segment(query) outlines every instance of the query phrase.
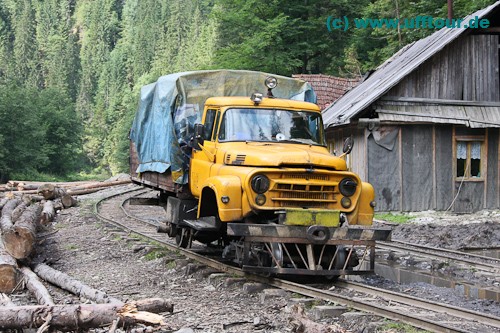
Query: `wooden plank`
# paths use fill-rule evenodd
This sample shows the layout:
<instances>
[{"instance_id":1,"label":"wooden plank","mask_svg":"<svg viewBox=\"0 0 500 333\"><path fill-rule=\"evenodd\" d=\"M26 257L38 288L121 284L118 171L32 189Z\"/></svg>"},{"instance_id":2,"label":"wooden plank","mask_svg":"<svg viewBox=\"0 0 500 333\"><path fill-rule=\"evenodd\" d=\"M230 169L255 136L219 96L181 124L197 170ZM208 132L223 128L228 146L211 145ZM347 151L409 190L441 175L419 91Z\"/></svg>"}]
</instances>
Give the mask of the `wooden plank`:
<instances>
[{"instance_id":1,"label":"wooden plank","mask_svg":"<svg viewBox=\"0 0 500 333\"><path fill-rule=\"evenodd\" d=\"M485 101L465 100L453 100L449 99L429 98L406 97L390 96L385 96L380 99L382 101L407 102L417 103L434 104L454 105L467 106L477 106L496 107L500 107L500 102Z\"/></svg>"},{"instance_id":2,"label":"wooden plank","mask_svg":"<svg viewBox=\"0 0 500 333\"><path fill-rule=\"evenodd\" d=\"M487 128L485 131L485 140L481 147L482 147L481 154L481 174L484 175L484 184L485 184L484 188L483 205L483 209L487 209L487 200L488 168L488 135L489 131Z\"/></svg>"},{"instance_id":3,"label":"wooden plank","mask_svg":"<svg viewBox=\"0 0 500 333\"><path fill-rule=\"evenodd\" d=\"M399 129L398 140L399 150L398 154L399 153L398 157L399 159L398 164L399 162L399 175L400 195L400 211L403 211L403 198L404 200L403 193L403 189L402 191L403 185L403 177L402 148L402 130L403 126L402 125Z\"/></svg>"},{"instance_id":4,"label":"wooden plank","mask_svg":"<svg viewBox=\"0 0 500 333\"><path fill-rule=\"evenodd\" d=\"M500 35L500 27L491 27L487 28L483 28L475 29L471 29L471 34L476 35Z\"/></svg>"},{"instance_id":5,"label":"wooden plank","mask_svg":"<svg viewBox=\"0 0 500 333\"><path fill-rule=\"evenodd\" d=\"M437 210L444 210L448 209L453 199L453 186L454 176L452 173L454 163L452 159L453 154L452 149L452 135L453 127L448 125L435 125L436 133L436 188Z\"/></svg>"},{"instance_id":6,"label":"wooden plank","mask_svg":"<svg viewBox=\"0 0 500 333\"><path fill-rule=\"evenodd\" d=\"M432 127L432 177L433 197L433 209L437 209L437 191L436 170L436 128L434 124Z\"/></svg>"},{"instance_id":7,"label":"wooden plank","mask_svg":"<svg viewBox=\"0 0 500 333\"><path fill-rule=\"evenodd\" d=\"M457 158L456 151L456 126L453 126L452 137L452 172L453 178L452 176L453 199L455 199L456 195L456 187L454 186L457 173L457 169L456 162ZM446 210L453 209L455 208L451 206Z\"/></svg>"}]
</instances>

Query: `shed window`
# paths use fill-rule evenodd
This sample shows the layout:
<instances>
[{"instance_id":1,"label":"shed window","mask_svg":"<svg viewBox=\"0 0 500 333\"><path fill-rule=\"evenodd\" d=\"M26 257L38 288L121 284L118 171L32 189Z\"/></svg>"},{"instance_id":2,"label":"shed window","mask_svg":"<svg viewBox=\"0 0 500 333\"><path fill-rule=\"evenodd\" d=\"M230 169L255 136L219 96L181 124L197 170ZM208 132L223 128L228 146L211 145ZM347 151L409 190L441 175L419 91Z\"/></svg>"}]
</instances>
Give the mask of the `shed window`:
<instances>
[{"instance_id":1,"label":"shed window","mask_svg":"<svg viewBox=\"0 0 500 333\"><path fill-rule=\"evenodd\" d=\"M481 155L483 142L481 141L457 141L456 148L456 163L457 177L472 178L482 178L481 174L482 168L481 166L482 154Z\"/></svg>"}]
</instances>

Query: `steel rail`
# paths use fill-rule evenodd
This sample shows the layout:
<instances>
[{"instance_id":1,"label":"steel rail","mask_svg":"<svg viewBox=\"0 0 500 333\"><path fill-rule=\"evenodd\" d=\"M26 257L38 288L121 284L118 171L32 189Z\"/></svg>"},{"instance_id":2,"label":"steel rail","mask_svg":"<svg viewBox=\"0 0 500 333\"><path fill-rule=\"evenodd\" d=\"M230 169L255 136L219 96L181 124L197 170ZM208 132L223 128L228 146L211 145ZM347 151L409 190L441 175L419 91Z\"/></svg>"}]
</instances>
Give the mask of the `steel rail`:
<instances>
[{"instance_id":1,"label":"steel rail","mask_svg":"<svg viewBox=\"0 0 500 333\"><path fill-rule=\"evenodd\" d=\"M334 285L337 287L358 291L385 298L395 302L418 306L418 307L427 308L437 312L445 313L465 319L484 323L493 327L500 328L500 317L495 316L475 311L433 301L429 300L425 300L409 295L404 295L404 297L399 293L385 289L375 287L350 281L340 280Z\"/></svg>"},{"instance_id":2,"label":"steel rail","mask_svg":"<svg viewBox=\"0 0 500 333\"><path fill-rule=\"evenodd\" d=\"M466 265L470 265L479 269L490 272L500 272L500 260L493 258L476 255L471 255L458 251L448 250L447 252L445 249L428 247L411 243L397 242L402 244L396 244L394 242L378 242L375 248L381 249L398 251L417 254L434 259L448 260L452 260L456 262L460 262ZM489 263L479 262L477 260L479 259L491 262ZM470 258L462 258L465 256Z\"/></svg>"},{"instance_id":3,"label":"steel rail","mask_svg":"<svg viewBox=\"0 0 500 333\"><path fill-rule=\"evenodd\" d=\"M119 222L114 218L108 217L98 211L104 201L111 199L141 189L132 189L121 193L117 193L102 198L94 204L94 214L101 220L158 242L166 247L200 263L226 273L246 278L250 280L266 284L303 295L335 303L383 317L408 323L418 328L438 332L451 332L464 333L469 331L461 328L453 327L445 323L434 321L428 318L423 318L411 313L400 313L396 310L361 299L355 299L329 291L276 278L269 278L248 273L237 268L180 247L164 239L165 237L156 236L156 231L146 232L138 230L123 222ZM428 311L431 310L439 313L452 315L463 320L471 320L483 323L494 322L491 326L496 328L500 327L500 318L448 305L420 299L414 297L377 288L364 286L350 282L339 282L338 287L347 288L360 291L363 286L368 295L380 297L386 300L396 302L410 306L415 306ZM125 218L145 223L148 227L153 228L153 224L136 217L127 216L123 205L128 198L120 202Z\"/></svg>"},{"instance_id":4,"label":"steel rail","mask_svg":"<svg viewBox=\"0 0 500 333\"><path fill-rule=\"evenodd\" d=\"M431 250L448 253L463 256L469 258L474 258L486 261L492 262L500 268L500 259L496 258L463 251L456 250L443 248L433 247L423 245L399 240L392 240L392 242L386 242L389 243L396 243L401 244L407 246L411 246L425 250ZM489 249L487 248L481 247L480 249ZM494 249L500 249L500 248L491 248Z\"/></svg>"}]
</instances>

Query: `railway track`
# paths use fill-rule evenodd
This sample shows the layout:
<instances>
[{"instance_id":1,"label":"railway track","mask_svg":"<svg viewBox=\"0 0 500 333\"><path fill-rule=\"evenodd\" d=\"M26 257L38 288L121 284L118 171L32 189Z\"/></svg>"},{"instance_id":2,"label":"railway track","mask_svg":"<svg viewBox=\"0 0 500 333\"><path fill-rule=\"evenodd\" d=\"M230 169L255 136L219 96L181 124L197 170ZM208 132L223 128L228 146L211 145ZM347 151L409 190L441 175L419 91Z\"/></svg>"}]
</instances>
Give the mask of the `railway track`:
<instances>
[{"instance_id":1,"label":"railway track","mask_svg":"<svg viewBox=\"0 0 500 333\"><path fill-rule=\"evenodd\" d=\"M444 261L452 261L456 264L484 271L491 273L500 273L500 259L473 254L460 251L425 246L406 242L393 240L392 242L378 242L376 248L382 250L401 252L417 256Z\"/></svg>"},{"instance_id":2,"label":"railway track","mask_svg":"<svg viewBox=\"0 0 500 333\"><path fill-rule=\"evenodd\" d=\"M500 318L493 316L445 304L430 301L386 290L348 281L339 281L332 290L326 290L322 287L300 284L285 280L274 278L267 278L246 273L235 267L206 256L202 246L196 246L192 249L184 249L180 248L164 234L157 233L157 228L160 223L150 216L137 216L137 208L133 214L126 203L132 197L151 195L152 191L138 187L133 187L101 199L94 205L94 212L99 219L112 225L155 241L167 248L178 252L186 257L223 272L233 275L242 276L254 281L268 284L288 291L342 305L358 310L407 323L419 328L435 332L500 332Z\"/></svg>"}]
</instances>

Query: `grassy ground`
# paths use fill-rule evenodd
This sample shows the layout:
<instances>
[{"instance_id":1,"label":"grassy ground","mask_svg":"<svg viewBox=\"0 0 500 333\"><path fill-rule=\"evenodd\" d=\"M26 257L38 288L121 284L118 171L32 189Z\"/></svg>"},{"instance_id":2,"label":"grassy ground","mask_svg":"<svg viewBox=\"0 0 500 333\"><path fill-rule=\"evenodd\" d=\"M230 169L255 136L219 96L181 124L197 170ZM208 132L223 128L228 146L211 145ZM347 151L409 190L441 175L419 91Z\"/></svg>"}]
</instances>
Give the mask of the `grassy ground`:
<instances>
[{"instance_id":1,"label":"grassy ground","mask_svg":"<svg viewBox=\"0 0 500 333\"><path fill-rule=\"evenodd\" d=\"M374 219L381 220L394 223L399 223L401 224L406 223L411 220L415 218L414 216L410 216L409 214L401 213L394 213L391 212L387 213L375 213Z\"/></svg>"}]
</instances>

